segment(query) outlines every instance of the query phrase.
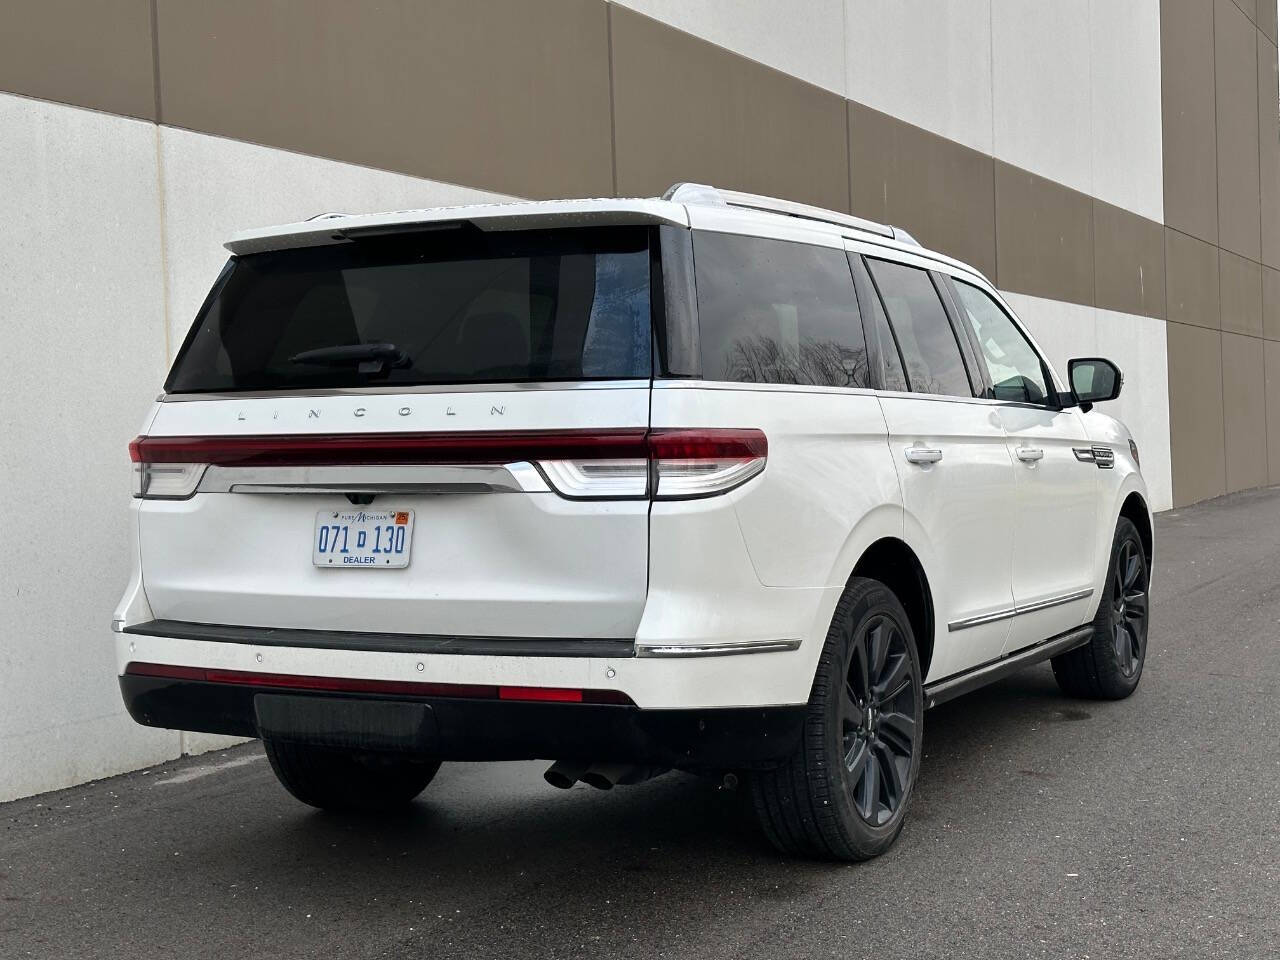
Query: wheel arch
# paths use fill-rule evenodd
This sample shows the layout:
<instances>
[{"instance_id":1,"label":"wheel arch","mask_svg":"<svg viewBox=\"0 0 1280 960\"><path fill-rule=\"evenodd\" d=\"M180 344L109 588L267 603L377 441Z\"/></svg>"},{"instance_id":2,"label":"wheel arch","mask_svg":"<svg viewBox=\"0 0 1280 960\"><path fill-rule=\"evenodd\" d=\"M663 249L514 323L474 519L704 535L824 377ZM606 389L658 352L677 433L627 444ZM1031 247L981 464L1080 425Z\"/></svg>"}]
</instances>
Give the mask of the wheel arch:
<instances>
[{"instance_id":1,"label":"wheel arch","mask_svg":"<svg viewBox=\"0 0 1280 960\"><path fill-rule=\"evenodd\" d=\"M1148 504L1140 492L1132 491L1125 498L1119 510L1119 517L1128 518L1137 528L1147 558L1148 568L1153 562L1153 552L1154 546L1152 520Z\"/></svg>"},{"instance_id":2,"label":"wheel arch","mask_svg":"<svg viewBox=\"0 0 1280 960\"><path fill-rule=\"evenodd\" d=\"M883 582L897 597L908 614L921 662L922 677L927 676L933 652L935 623L933 593L923 566L916 554L906 542L899 538L886 536L874 541L864 550L854 567L850 578L864 577Z\"/></svg>"}]
</instances>

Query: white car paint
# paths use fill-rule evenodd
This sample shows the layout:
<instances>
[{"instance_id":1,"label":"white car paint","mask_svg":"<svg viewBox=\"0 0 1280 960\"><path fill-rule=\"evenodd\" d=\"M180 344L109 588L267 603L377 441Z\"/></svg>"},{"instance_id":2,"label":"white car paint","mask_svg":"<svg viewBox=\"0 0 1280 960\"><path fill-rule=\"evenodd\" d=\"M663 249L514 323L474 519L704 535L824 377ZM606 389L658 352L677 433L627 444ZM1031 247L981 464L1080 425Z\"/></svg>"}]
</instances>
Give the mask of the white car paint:
<instances>
[{"instance_id":1,"label":"white car paint","mask_svg":"<svg viewBox=\"0 0 1280 960\"><path fill-rule=\"evenodd\" d=\"M413 564L401 571L313 570L308 541L315 510L347 501L339 494L305 497L201 491L185 501L135 500L134 576L114 617L119 672L133 661L326 677L597 688L623 691L642 709L803 704L841 590L868 546L885 539L900 540L919 558L935 605L929 683L950 677L1090 621L1102 588L1113 531L1125 496L1147 493L1124 426L1100 413L1034 411L993 400L924 396L871 390L660 380L527 387L343 391L159 398L147 433L166 437L466 430L717 427L762 429L769 442L765 471L729 493L692 500L568 500L518 464L507 465L503 492L386 496L384 504L417 510ZM486 229L640 221L785 239L894 259L965 279L1005 303L984 277L965 265L912 245L831 224L763 212L651 200L603 200L489 205L315 221L241 234L227 246L237 253L337 242L342 230L392 230L439 220L471 219ZM226 643L120 632L151 619L261 627L514 637L633 639L640 657L447 655ZM1113 470L1078 462L1071 450L1082 443L1104 444L1115 453ZM937 463L910 462L906 450L917 445L943 451ZM1033 443L1044 458L1024 463L1017 452ZM644 656L657 649L686 655Z\"/></svg>"}]
</instances>

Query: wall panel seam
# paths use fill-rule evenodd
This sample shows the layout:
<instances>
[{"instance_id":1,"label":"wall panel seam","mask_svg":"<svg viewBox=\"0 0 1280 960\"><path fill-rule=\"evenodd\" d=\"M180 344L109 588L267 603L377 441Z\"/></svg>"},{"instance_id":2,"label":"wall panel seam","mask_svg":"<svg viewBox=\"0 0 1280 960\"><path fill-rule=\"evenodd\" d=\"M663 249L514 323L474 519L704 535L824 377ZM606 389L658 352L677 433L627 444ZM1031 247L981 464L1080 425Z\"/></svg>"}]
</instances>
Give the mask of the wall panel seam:
<instances>
[{"instance_id":1,"label":"wall panel seam","mask_svg":"<svg viewBox=\"0 0 1280 960\"><path fill-rule=\"evenodd\" d=\"M160 44L158 32L158 0L150 0L151 60L151 66L153 85L153 98L155 123L159 125L162 121L161 104L162 106L160 75Z\"/></svg>"},{"instance_id":2,"label":"wall panel seam","mask_svg":"<svg viewBox=\"0 0 1280 960\"><path fill-rule=\"evenodd\" d=\"M606 2L606 35L609 84L610 149L612 184L612 193L615 198L618 194L618 158L616 128L617 110L615 88L613 21L613 2Z\"/></svg>"}]
</instances>

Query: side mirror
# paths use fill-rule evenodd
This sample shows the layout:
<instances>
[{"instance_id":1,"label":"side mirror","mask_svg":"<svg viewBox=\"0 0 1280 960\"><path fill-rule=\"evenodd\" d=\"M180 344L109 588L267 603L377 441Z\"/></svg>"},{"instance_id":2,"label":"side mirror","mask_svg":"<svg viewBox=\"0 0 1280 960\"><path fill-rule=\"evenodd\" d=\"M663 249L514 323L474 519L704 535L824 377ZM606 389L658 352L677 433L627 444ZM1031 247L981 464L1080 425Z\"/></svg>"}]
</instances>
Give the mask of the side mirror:
<instances>
[{"instance_id":1,"label":"side mirror","mask_svg":"<svg viewBox=\"0 0 1280 960\"><path fill-rule=\"evenodd\" d=\"M1123 382L1123 377L1119 368L1111 361L1101 358L1070 359L1068 369L1072 397L1077 405L1086 411L1091 408L1094 403L1112 400L1119 396Z\"/></svg>"}]
</instances>

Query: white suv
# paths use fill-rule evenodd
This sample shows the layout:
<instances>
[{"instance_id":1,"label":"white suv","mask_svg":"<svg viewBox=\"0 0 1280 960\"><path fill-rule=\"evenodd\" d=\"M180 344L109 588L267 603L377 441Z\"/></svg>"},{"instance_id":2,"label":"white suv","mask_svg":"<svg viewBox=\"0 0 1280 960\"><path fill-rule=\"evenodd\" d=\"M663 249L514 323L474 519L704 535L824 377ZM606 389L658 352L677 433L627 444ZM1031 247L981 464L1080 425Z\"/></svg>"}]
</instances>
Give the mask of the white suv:
<instances>
[{"instance_id":1,"label":"white suv","mask_svg":"<svg viewBox=\"0 0 1280 960\"><path fill-rule=\"evenodd\" d=\"M748 781L764 831L785 852L857 860L885 851L902 827L921 758L923 709L1047 658L1067 695L1119 699L1137 686L1146 649L1153 530L1136 447L1125 427L1091 407L1118 395L1121 374L1105 359L1073 360L1065 389L999 294L973 268L923 249L901 230L789 202L683 183L659 199L532 202L318 219L239 235L130 453L135 464L133 576L114 619L122 696L138 723L262 738L276 775L295 797L322 808L369 809L410 802L446 760L547 759L555 785L633 783L670 767Z\"/></svg>"}]
</instances>

